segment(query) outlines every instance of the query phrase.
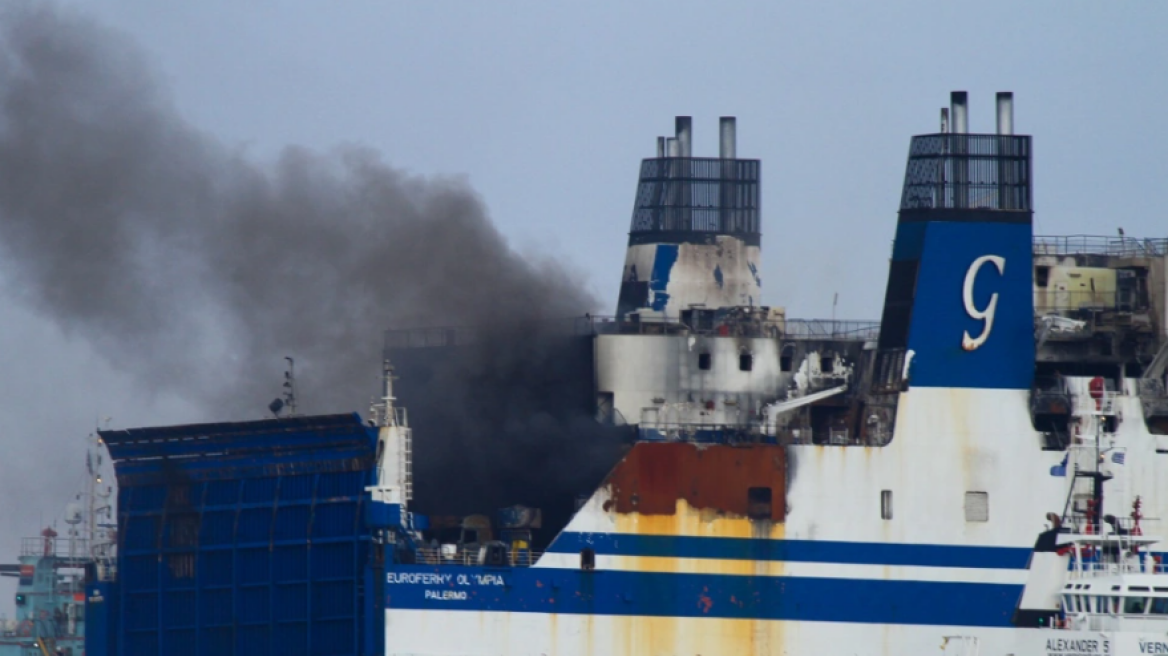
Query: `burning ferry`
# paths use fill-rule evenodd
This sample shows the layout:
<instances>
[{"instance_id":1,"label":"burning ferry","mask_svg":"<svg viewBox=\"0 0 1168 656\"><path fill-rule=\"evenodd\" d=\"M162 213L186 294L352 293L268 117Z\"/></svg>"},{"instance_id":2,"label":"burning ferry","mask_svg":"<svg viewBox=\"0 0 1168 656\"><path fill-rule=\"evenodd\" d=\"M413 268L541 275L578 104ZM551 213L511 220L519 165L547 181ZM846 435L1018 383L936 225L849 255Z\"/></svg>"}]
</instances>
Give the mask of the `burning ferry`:
<instances>
[{"instance_id":1,"label":"burning ferry","mask_svg":"<svg viewBox=\"0 0 1168 656\"><path fill-rule=\"evenodd\" d=\"M1126 456L1110 463L1116 506L1130 506L1137 490L1147 515L1162 516L1168 506L1168 479L1155 473L1168 449L1168 339L1168 239L1033 236L1032 137L1014 134L1012 93L997 94L995 133L970 133L966 93L954 92L938 132L911 138L881 321L799 320L761 302L761 162L737 157L734 118L721 119L719 157L694 157L689 117L642 162L616 315L568 322L542 337L571 344L569 362L546 385L627 439L599 484L575 501L515 499L527 504L440 517L414 501L415 443L404 404L435 362L484 345L481 333L449 327L388 333L383 393L368 423L355 415L278 418L254 422L104 431L119 482L117 574L88 586L88 654L703 654L936 654L952 635L974 639L982 653L1011 653L1021 627L1013 625L1035 539L1048 512L1090 505L1092 493L1076 488L1072 450L1102 441ZM427 422L415 411L418 454L425 450Z\"/></svg>"}]
</instances>

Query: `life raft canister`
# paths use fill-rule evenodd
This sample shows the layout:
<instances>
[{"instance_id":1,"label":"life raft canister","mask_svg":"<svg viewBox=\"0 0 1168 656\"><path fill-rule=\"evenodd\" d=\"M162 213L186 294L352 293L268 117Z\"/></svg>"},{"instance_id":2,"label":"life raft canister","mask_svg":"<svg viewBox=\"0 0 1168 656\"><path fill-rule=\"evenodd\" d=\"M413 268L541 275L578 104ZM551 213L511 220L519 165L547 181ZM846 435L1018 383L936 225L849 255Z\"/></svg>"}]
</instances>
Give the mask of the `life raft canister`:
<instances>
[{"instance_id":1,"label":"life raft canister","mask_svg":"<svg viewBox=\"0 0 1168 656\"><path fill-rule=\"evenodd\" d=\"M1095 401L1097 411L1101 410L1101 402L1104 395L1105 387L1105 383L1103 378L1099 376L1096 376L1089 381L1089 394Z\"/></svg>"}]
</instances>

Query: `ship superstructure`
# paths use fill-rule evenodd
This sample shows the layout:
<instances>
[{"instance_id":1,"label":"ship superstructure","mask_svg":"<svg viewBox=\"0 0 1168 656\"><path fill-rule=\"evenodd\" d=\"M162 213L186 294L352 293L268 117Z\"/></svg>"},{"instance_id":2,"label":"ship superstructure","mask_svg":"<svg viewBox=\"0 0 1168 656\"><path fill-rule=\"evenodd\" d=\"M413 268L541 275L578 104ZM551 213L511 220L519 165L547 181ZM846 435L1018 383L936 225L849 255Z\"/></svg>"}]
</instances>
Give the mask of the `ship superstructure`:
<instances>
[{"instance_id":1,"label":"ship superstructure","mask_svg":"<svg viewBox=\"0 0 1168 656\"><path fill-rule=\"evenodd\" d=\"M1168 510L1168 480L1158 475L1168 412L1165 390L1168 243L1163 240L1034 237L1031 140L1014 132L1012 93L997 95L995 132L971 134L967 94L954 92L939 132L912 137L881 321L800 320L760 301L761 181L759 161L739 158L732 118L721 119L719 158L693 157L692 122L685 116L641 165L617 314L559 323L540 337L566 343L564 366L546 374L564 404L582 407L602 425L628 428L631 438L603 481L569 508L544 500L450 517L437 514L413 497L415 456L426 449L426 410L407 416L400 404L436 364L499 333L453 328L395 331L388 334L383 390L368 428L352 417L304 418L107 433L121 482L119 578L107 591L120 613L107 653L506 654L907 654L977 644L982 653L1008 653L1020 629L1012 623L1041 518L1066 503L1086 504L1092 492L1077 488L1074 454L1106 445L1117 506L1134 502L1136 489L1149 516ZM137 619L147 603L162 603L160 615ZM173 603L203 610L168 615Z\"/></svg>"},{"instance_id":2,"label":"ship superstructure","mask_svg":"<svg viewBox=\"0 0 1168 656\"><path fill-rule=\"evenodd\" d=\"M86 586L114 575L116 537L111 506L112 486L102 484L103 455L100 441L92 434L86 459L88 484L84 493L67 505L60 525L45 526L38 536L21 538L18 563L0 565L0 575L17 579L14 618L0 620L0 656L81 656L87 640L86 630L92 616L87 613ZM96 631L101 635L107 628L98 621Z\"/></svg>"}]
</instances>

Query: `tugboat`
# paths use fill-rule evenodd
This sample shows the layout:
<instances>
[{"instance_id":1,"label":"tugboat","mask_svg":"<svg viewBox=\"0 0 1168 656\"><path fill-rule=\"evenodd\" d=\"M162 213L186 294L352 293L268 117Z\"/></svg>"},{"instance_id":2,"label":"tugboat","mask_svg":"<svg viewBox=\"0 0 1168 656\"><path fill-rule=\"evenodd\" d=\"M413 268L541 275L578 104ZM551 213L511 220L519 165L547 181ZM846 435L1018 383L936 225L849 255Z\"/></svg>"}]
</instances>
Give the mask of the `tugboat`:
<instances>
[{"instance_id":1,"label":"tugboat","mask_svg":"<svg viewBox=\"0 0 1168 656\"><path fill-rule=\"evenodd\" d=\"M1031 655L1062 656L1168 654L1168 579L1161 554L1152 548L1162 540L1144 533L1142 502L1137 495L1126 518L1104 512L1104 486L1112 477L1104 468L1107 463L1123 464L1126 453L1116 449L1104 449L1097 440L1095 444L1070 449L1067 457L1075 471L1063 514L1048 513L1049 527L1039 535L1029 563L1027 581L1013 617L1013 624L1023 630L1017 632L1016 656Z\"/></svg>"}]
</instances>

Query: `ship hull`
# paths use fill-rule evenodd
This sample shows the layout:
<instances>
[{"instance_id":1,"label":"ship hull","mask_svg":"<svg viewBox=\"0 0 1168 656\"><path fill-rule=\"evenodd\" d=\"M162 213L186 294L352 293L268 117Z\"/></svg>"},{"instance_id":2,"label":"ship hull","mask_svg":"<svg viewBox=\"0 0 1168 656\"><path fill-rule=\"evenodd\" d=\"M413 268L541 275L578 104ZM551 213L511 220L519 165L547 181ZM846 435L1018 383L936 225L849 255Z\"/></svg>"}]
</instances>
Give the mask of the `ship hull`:
<instances>
[{"instance_id":1,"label":"ship hull","mask_svg":"<svg viewBox=\"0 0 1168 656\"><path fill-rule=\"evenodd\" d=\"M1019 653L1017 641L1030 633L1009 624L1021 593L1031 548L1046 513L1063 508L1069 479L1055 474L1066 453L1041 450L1041 436L1030 425L1027 390L920 388L901 394L895 439L883 447L792 445L716 446L638 443L532 568L491 568L419 565L394 567L387 575L386 654L860 654L874 656L938 653L945 636L977 639L981 653ZM1111 467L1117 480L1114 508L1129 504L1138 489L1150 515L1167 515L1165 482L1155 476L1158 436L1149 434L1141 418L1138 396L1119 396L1116 412L1125 417L1114 432L1117 445L1128 452L1127 465ZM775 497L774 517L752 518L727 504L770 475L787 493ZM738 470L709 451L721 448L738 453ZM969 494L985 495L985 508L969 509ZM665 456L664 448L693 450L693 457ZM892 512L882 512L881 493L892 491ZM594 570L582 569L584 550L594 553ZM631 500L654 507L629 508Z\"/></svg>"}]
</instances>

